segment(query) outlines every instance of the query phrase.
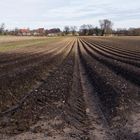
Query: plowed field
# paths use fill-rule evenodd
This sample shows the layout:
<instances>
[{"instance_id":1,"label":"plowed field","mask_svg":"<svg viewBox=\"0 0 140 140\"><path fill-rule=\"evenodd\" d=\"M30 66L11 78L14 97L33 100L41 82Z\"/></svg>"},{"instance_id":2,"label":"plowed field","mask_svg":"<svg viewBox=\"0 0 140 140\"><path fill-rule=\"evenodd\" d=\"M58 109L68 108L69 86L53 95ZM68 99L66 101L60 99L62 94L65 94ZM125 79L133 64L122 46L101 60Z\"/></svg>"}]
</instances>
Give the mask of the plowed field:
<instances>
[{"instance_id":1,"label":"plowed field","mask_svg":"<svg viewBox=\"0 0 140 140\"><path fill-rule=\"evenodd\" d=\"M1 39L0 42L0 139L3 140L139 140L140 138L140 37L66 37L60 38L29 38L19 39L14 38L10 39Z\"/></svg>"}]
</instances>

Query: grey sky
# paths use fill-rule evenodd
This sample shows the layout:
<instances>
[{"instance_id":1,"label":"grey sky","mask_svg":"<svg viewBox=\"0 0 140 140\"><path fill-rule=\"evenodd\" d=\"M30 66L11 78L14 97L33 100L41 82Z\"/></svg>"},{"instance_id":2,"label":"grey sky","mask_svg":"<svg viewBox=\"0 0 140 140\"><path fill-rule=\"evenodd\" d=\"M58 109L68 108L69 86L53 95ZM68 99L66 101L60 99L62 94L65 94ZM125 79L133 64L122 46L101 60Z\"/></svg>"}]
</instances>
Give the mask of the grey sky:
<instances>
[{"instance_id":1,"label":"grey sky","mask_svg":"<svg viewBox=\"0 0 140 140\"><path fill-rule=\"evenodd\" d=\"M132 27L140 27L140 0L101 0L47 0L0 0L0 23L4 22L6 24L7 28L12 28L16 27L23 28L28 28L26 27L33 28L43 27L47 28L58 27L63 28L63 26L68 25L74 25L79 26L83 24L93 24L94 26L98 26L98 20L108 18L114 22L114 28L127 27L125 28Z\"/></svg>"}]
</instances>

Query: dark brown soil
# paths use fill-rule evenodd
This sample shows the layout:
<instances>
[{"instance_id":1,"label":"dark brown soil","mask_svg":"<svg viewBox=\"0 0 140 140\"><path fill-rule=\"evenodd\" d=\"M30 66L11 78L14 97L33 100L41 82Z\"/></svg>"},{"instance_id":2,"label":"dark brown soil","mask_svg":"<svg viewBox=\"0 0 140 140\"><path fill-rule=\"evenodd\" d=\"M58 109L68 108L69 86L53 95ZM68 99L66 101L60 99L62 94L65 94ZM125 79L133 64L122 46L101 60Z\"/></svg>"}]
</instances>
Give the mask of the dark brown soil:
<instances>
[{"instance_id":1,"label":"dark brown soil","mask_svg":"<svg viewBox=\"0 0 140 140\"><path fill-rule=\"evenodd\" d=\"M82 37L80 38L69 38L62 41L63 42L52 43L44 48L42 46L38 47L36 46L37 51L27 50L20 56L17 52L9 54L1 55L0 66L1 66L0 83L0 139L5 140L47 140L111 140L140 140L140 58L140 48L136 47L132 48L139 42L138 38L129 40L128 38L121 39L117 38L104 38ZM127 44L127 40L132 43ZM125 41L127 46L125 46Z\"/></svg>"}]
</instances>

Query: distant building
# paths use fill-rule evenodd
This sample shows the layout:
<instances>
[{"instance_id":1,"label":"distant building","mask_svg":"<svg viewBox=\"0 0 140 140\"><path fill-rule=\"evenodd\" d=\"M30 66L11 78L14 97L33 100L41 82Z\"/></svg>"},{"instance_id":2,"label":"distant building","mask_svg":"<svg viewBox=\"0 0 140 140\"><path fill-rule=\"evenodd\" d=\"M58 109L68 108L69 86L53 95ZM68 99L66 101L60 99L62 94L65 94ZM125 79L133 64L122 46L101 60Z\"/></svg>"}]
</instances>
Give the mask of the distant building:
<instances>
[{"instance_id":1,"label":"distant building","mask_svg":"<svg viewBox=\"0 0 140 140\"><path fill-rule=\"evenodd\" d=\"M45 34L45 29L43 28L39 28L31 31L32 33L32 35L37 36L44 36Z\"/></svg>"},{"instance_id":2,"label":"distant building","mask_svg":"<svg viewBox=\"0 0 140 140\"><path fill-rule=\"evenodd\" d=\"M44 28L40 28L36 31L40 34L38 35L42 35L42 37L45 33L45 29Z\"/></svg>"},{"instance_id":3,"label":"distant building","mask_svg":"<svg viewBox=\"0 0 140 140\"><path fill-rule=\"evenodd\" d=\"M51 37L54 36L60 36L61 34L61 30L58 28L54 28L52 29L46 30L47 36Z\"/></svg>"},{"instance_id":4,"label":"distant building","mask_svg":"<svg viewBox=\"0 0 140 140\"><path fill-rule=\"evenodd\" d=\"M60 36L60 33L49 33L47 36L51 37Z\"/></svg>"},{"instance_id":5,"label":"distant building","mask_svg":"<svg viewBox=\"0 0 140 140\"><path fill-rule=\"evenodd\" d=\"M60 36L62 33L60 29L59 28L55 28L48 30L43 29L45 28L40 28L32 30L26 29L17 29L14 31L16 35L23 36L46 36L44 35L51 36Z\"/></svg>"},{"instance_id":6,"label":"distant building","mask_svg":"<svg viewBox=\"0 0 140 140\"><path fill-rule=\"evenodd\" d=\"M31 33L29 29L19 29L18 31L18 35L23 36L31 36Z\"/></svg>"}]
</instances>

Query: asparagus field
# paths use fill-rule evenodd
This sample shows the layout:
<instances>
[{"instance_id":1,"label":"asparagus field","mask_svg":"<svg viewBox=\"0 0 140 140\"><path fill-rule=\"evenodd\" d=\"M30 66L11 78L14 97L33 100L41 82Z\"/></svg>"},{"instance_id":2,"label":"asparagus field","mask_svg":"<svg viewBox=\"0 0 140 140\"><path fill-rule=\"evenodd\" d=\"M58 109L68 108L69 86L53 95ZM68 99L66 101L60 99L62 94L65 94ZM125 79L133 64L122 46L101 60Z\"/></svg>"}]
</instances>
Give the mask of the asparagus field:
<instances>
[{"instance_id":1,"label":"asparagus field","mask_svg":"<svg viewBox=\"0 0 140 140\"><path fill-rule=\"evenodd\" d=\"M139 140L140 138L140 37L58 37L54 38L40 37L3 37L0 41L0 140Z\"/></svg>"}]
</instances>

